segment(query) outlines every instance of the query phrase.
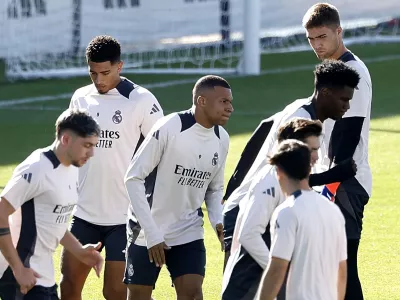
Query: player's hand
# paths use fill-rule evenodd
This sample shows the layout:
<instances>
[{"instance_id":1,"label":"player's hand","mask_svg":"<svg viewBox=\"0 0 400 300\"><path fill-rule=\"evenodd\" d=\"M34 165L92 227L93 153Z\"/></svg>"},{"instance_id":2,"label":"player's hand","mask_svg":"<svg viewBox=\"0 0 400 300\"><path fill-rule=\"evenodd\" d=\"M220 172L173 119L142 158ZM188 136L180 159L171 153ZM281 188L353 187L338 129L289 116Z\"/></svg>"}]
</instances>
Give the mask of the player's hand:
<instances>
[{"instance_id":1,"label":"player's hand","mask_svg":"<svg viewBox=\"0 0 400 300\"><path fill-rule=\"evenodd\" d=\"M221 244L221 251L224 251L224 241L223 224L220 223L216 225L216 229L218 238Z\"/></svg>"},{"instance_id":2,"label":"player's hand","mask_svg":"<svg viewBox=\"0 0 400 300\"><path fill-rule=\"evenodd\" d=\"M357 166L353 158L352 161L352 166L354 173L355 176L357 172Z\"/></svg>"},{"instance_id":3,"label":"player's hand","mask_svg":"<svg viewBox=\"0 0 400 300\"><path fill-rule=\"evenodd\" d=\"M100 254L98 250L100 250L101 246L101 242L96 243L98 244L88 244L83 246L81 251L79 252L77 256L80 261L87 265L91 267L95 270L97 276L100 277L101 272L103 267L104 261L103 257Z\"/></svg>"},{"instance_id":4,"label":"player's hand","mask_svg":"<svg viewBox=\"0 0 400 300\"><path fill-rule=\"evenodd\" d=\"M166 242L162 242L148 249L149 259L151 263L155 263L157 267L161 267L166 263L165 254L165 250L169 250L170 248L164 243Z\"/></svg>"},{"instance_id":5,"label":"player's hand","mask_svg":"<svg viewBox=\"0 0 400 300\"><path fill-rule=\"evenodd\" d=\"M32 269L23 267L23 268L14 271L14 276L16 280L20 287L20 290L22 294L27 294L29 290L30 290L36 285L37 279L38 278L40 278L40 275Z\"/></svg>"}]
</instances>

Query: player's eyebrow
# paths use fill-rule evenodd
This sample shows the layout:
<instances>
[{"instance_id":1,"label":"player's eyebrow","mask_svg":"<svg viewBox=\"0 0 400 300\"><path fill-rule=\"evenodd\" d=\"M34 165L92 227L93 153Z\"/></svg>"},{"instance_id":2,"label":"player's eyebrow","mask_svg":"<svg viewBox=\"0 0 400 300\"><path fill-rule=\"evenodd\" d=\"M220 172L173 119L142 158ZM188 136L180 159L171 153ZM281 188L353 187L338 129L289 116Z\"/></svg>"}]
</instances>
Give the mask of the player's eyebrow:
<instances>
[{"instance_id":1,"label":"player's eyebrow","mask_svg":"<svg viewBox=\"0 0 400 300\"><path fill-rule=\"evenodd\" d=\"M314 37L307 36L308 39L312 39L319 38L326 36L326 34L321 34L321 35Z\"/></svg>"}]
</instances>

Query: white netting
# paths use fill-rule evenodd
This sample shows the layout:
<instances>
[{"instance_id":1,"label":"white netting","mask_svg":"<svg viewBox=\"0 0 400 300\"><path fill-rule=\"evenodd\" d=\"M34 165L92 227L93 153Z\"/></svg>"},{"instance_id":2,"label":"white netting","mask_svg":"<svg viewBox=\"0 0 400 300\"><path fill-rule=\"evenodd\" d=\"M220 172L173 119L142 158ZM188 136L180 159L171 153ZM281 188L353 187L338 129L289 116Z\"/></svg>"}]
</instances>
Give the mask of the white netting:
<instances>
[{"instance_id":1,"label":"white netting","mask_svg":"<svg viewBox=\"0 0 400 300\"><path fill-rule=\"evenodd\" d=\"M52 77L83 75L87 73L85 64L84 51L87 44L95 35L106 34L114 36L121 42L125 67L132 72L173 72L178 73L235 72L243 54L244 5L246 0L41 0L0 0L0 57L6 58L8 78ZM373 0L339 0L330 2L340 10L347 38L355 38L359 42L398 40L400 35L399 22L386 22L400 16L400 1L396 0L377 1ZM261 39L261 50L265 52L288 51L308 49L301 23L303 13L316 1L306 0L284 0L278 1L260 0L261 22L261 31L257 33ZM229 33L230 41L222 39L222 32ZM229 10L221 9L227 5Z\"/></svg>"}]
</instances>

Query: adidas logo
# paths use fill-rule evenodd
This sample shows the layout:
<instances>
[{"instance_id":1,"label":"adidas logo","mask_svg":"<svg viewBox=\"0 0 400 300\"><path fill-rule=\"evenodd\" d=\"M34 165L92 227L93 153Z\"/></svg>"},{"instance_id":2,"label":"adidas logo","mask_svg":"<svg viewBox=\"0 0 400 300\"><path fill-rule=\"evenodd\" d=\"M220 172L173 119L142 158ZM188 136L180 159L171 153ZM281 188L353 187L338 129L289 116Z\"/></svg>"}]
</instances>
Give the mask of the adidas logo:
<instances>
[{"instance_id":1,"label":"adidas logo","mask_svg":"<svg viewBox=\"0 0 400 300\"><path fill-rule=\"evenodd\" d=\"M273 197L275 197L275 189L276 188L272 187L271 188L264 191L263 194L267 194Z\"/></svg>"},{"instance_id":2,"label":"adidas logo","mask_svg":"<svg viewBox=\"0 0 400 300\"><path fill-rule=\"evenodd\" d=\"M28 184L29 183L31 182L32 174L33 173L26 173L21 176L26 180L27 180Z\"/></svg>"},{"instance_id":3,"label":"adidas logo","mask_svg":"<svg viewBox=\"0 0 400 300\"><path fill-rule=\"evenodd\" d=\"M160 110L156 104L153 104L152 110L151 110L150 114L153 114L159 112Z\"/></svg>"},{"instance_id":4,"label":"adidas logo","mask_svg":"<svg viewBox=\"0 0 400 300\"><path fill-rule=\"evenodd\" d=\"M159 130L158 130L154 132L152 136L157 140L159 140Z\"/></svg>"}]
</instances>

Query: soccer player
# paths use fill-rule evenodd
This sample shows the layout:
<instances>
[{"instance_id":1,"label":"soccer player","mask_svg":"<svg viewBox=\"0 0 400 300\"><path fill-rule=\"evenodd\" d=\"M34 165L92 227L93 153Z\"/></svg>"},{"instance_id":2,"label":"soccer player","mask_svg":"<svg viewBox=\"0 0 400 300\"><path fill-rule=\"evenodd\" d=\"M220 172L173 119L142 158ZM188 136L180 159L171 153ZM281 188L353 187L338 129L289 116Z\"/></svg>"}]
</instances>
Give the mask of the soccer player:
<instances>
[{"instance_id":1,"label":"soccer player","mask_svg":"<svg viewBox=\"0 0 400 300\"><path fill-rule=\"evenodd\" d=\"M268 263L269 257L269 250L271 242L269 227L270 218L273 212L285 199L277 178L276 167L269 165L265 165L256 175L251 184L249 191L239 204L240 209L238 215L238 219L235 227L231 253L224 273L223 282L223 294L222 299L231 300L253 300L256 294L262 274ZM311 153L311 164L314 165L318 159L318 151L320 147L320 136L322 132L322 124L318 121L301 118L294 118L282 125L278 130L277 139L278 143L288 139L295 139L303 141L309 146Z\"/></svg>"},{"instance_id":2,"label":"soccer player","mask_svg":"<svg viewBox=\"0 0 400 300\"><path fill-rule=\"evenodd\" d=\"M326 60L316 66L314 73L315 77L314 88L314 92L309 98L297 100L287 106L279 113L275 115L273 124L270 131L250 169L240 185L231 195L225 203L223 211L224 219L225 257L225 265L230 253L233 231L235 226L238 210L238 205L249 189L252 179L266 163L265 159L276 143L276 139L278 128L285 122L295 117L300 117L325 122L328 118L335 119L340 119L349 108L354 91L359 82L359 75L357 71L348 65L340 61L330 60ZM342 171L337 170L310 175L310 185L315 186L333 182L341 182L354 175L351 158L350 160L341 162ZM324 158L327 150L325 142L322 142L319 157ZM312 173L319 173L326 170L317 164Z\"/></svg>"},{"instance_id":3,"label":"soccer player","mask_svg":"<svg viewBox=\"0 0 400 300\"><path fill-rule=\"evenodd\" d=\"M78 171L76 167L82 167L93 155L93 148L97 144L100 133L100 129L96 121L83 111L69 109L60 115L56 122L56 137L54 142L51 146L34 151L21 163L16 167L9 182L1 193L0 208L0 298L6 300L16 299L35 300L50 300L58 299L57 290L54 274L53 255L59 244L63 245L74 257L89 268L94 268L99 277L104 260L96 250L101 247L101 243L83 246L68 230L68 225L72 210L78 200Z\"/></svg>"},{"instance_id":4,"label":"soccer player","mask_svg":"<svg viewBox=\"0 0 400 300\"><path fill-rule=\"evenodd\" d=\"M309 8L303 19L303 24L310 44L319 59L334 59L342 61L357 70L360 75L360 82L354 94L350 108L340 120L326 120L326 143L330 149L327 162L337 164L345 160L353 159L357 165L357 174L339 185L336 192L335 202L340 208L346 219L346 230L348 242L348 282L346 294L346 300L363 300L363 293L358 274L357 257L359 245L361 237L364 208L368 202L372 191L372 176L368 160L368 149L372 92L372 86L370 74L366 66L358 57L344 46L339 13L335 6L325 3L318 3Z\"/></svg>"},{"instance_id":5,"label":"soccer player","mask_svg":"<svg viewBox=\"0 0 400 300\"><path fill-rule=\"evenodd\" d=\"M92 243L99 240L106 251L103 293L106 300L125 300L127 296L127 289L123 281L125 266L126 231L127 213L129 205L129 200L124 183L124 176L134 153L138 148L156 121L164 115L160 105L154 96L146 89L120 76L123 63L121 59L121 50L119 42L110 36L97 36L87 45L86 56L90 77L93 83L77 90L71 100L70 107L77 107L86 109L92 117L96 119L101 127L100 138L96 146L94 158L80 170L79 175L80 184L78 204L73 214L70 230L82 243ZM90 270L87 266L79 261L69 251L63 251L61 269L62 274L61 285L61 295L64 300L72 300L81 299L82 290Z\"/></svg>"},{"instance_id":6,"label":"soccer player","mask_svg":"<svg viewBox=\"0 0 400 300\"><path fill-rule=\"evenodd\" d=\"M345 220L338 207L323 196L311 189L308 183L309 179L311 158L309 147L300 141L288 140L279 144L278 148L269 159L269 163L275 166L279 183L283 191L288 198L274 212L271 219L271 238L272 242L269 263L261 281L259 295L256 299L265 300L273 300L277 295L289 267L286 291L286 300L335 300L344 298L346 279L346 260L347 256L346 245Z\"/></svg>"},{"instance_id":7,"label":"soccer player","mask_svg":"<svg viewBox=\"0 0 400 300\"><path fill-rule=\"evenodd\" d=\"M202 284L205 273L206 257L204 238L202 203L205 199L210 221L223 246L222 213L221 200L223 196L224 182L224 169L229 146L229 136L222 126L227 122L233 110L231 88L227 81L218 76L210 75L198 79L193 90L193 106L189 110L171 114L158 121L134 157L126 175L126 185L131 202L128 231L127 262L124 282L128 284L130 300L149 300L161 268L165 263L168 268L178 299L202 299Z\"/></svg>"}]
</instances>

